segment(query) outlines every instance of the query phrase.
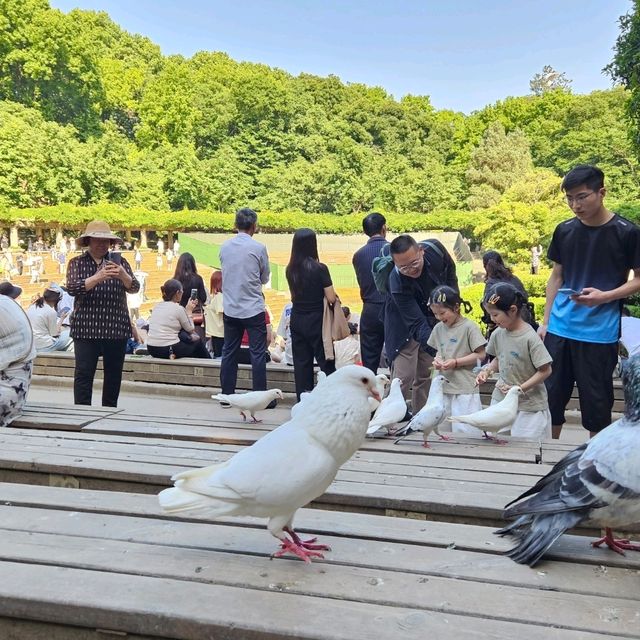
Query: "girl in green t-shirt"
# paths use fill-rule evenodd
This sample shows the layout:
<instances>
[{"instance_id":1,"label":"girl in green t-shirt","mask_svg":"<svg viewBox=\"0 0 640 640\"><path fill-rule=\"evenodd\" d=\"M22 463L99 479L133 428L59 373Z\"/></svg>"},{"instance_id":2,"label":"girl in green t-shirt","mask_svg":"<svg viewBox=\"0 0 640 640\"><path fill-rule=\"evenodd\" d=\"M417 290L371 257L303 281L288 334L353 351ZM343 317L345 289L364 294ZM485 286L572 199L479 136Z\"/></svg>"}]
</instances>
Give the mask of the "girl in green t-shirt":
<instances>
[{"instance_id":1,"label":"girl in green t-shirt","mask_svg":"<svg viewBox=\"0 0 640 640\"><path fill-rule=\"evenodd\" d=\"M517 416L511 428L511 435L530 439L551 438L551 419L544 380L551 374L551 358L541 339L530 325L522 317L522 310L525 305L525 299L521 292L509 283L497 283L485 295L483 303L491 319L498 328L492 333L486 350L488 355L496 357L481 370L476 379L478 384L483 384L492 373L499 373L499 378L496 383L492 396L491 405L500 402L512 386L519 386L524 393L520 396Z\"/></svg>"},{"instance_id":2,"label":"girl in green t-shirt","mask_svg":"<svg viewBox=\"0 0 640 640\"><path fill-rule=\"evenodd\" d=\"M429 345L437 351L433 364L437 372L446 377L449 383L444 385L445 421L439 426L439 430L481 437L483 432L470 425L458 422L449 423L446 419L452 415L465 415L482 409L479 392L475 382L473 370L485 357L486 340L477 324L461 314L462 306L467 314L471 309L471 305L462 299L457 291L447 286L438 286L432 291L429 302L431 310L439 322L433 329L428 341Z\"/></svg>"}]
</instances>

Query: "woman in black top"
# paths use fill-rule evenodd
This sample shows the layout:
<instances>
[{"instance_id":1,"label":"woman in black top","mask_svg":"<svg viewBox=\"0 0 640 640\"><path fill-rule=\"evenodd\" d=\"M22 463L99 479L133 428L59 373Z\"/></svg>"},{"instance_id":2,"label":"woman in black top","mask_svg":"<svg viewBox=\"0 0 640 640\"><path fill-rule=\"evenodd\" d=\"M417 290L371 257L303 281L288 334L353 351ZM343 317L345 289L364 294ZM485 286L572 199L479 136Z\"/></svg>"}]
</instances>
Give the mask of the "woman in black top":
<instances>
[{"instance_id":1,"label":"woman in black top","mask_svg":"<svg viewBox=\"0 0 640 640\"><path fill-rule=\"evenodd\" d=\"M173 278L177 280L182 284L183 290L182 297L179 304L185 308L191 296L192 289L196 289L198 303L193 311L194 324L196 325L195 330L203 341L206 341L203 313L207 298L207 294L202 277L198 274L194 257L188 252L180 255L178 260Z\"/></svg>"},{"instance_id":2,"label":"woman in black top","mask_svg":"<svg viewBox=\"0 0 640 640\"><path fill-rule=\"evenodd\" d=\"M500 253L496 251L492 250L487 252L483 255L483 265L485 269L485 287L482 299L486 299L489 291L496 283L509 283L522 293L526 303L521 312L523 319L530 324L537 330L537 325L535 322L532 307L528 302L528 294L523 284L519 278L512 273L511 269L506 266ZM487 326L485 337L488 339L497 326L491 320L486 310L482 306L484 313L482 320Z\"/></svg>"},{"instance_id":3,"label":"woman in black top","mask_svg":"<svg viewBox=\"0 0 640 640\"><path fill-rule=\"evenodd\" d=\"M330 305L337 300L327 265L319 262L316 235L312 229L303 228L296 231L293 238L291 256L286 271L292 302L290 325L296 393L299 401L302 393L313 389L314 383L313 375L314 357L323 372L328 375L336 370L334 361L325 359L322 335L322 323L325 297Z\"/></svg>"}]
</instances>

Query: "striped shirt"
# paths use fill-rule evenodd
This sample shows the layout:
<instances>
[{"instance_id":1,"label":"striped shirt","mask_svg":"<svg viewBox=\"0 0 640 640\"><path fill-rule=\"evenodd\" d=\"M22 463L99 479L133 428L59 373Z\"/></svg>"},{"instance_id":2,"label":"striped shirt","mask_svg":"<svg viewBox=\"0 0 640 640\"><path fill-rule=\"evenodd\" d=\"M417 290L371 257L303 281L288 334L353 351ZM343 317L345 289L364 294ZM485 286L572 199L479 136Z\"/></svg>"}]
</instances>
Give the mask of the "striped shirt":
<instances>
[{"instance_id":1,"label":"striped shirt","mask_svg":"<svg viewBox=\"0 0 640 640\"><path fill-rule=\"evenodd\" d=\"M72 258L69 262L67 270L67 288L70 295L75 296L73 315L71 323L71 337L79 339L126 339L132 336L131 326L125 293L135 293L140 289L140 284L133 274L131 267L123 256L121 260L122 265L132 279L130 290L126 290L122 281L116 278L111 278L100 283L88 291L85 288L85 280L95 274L104 264L104 258L100 263L96 263L89 253L86 252L80 256Z\"/></svg>"}]
</instances>

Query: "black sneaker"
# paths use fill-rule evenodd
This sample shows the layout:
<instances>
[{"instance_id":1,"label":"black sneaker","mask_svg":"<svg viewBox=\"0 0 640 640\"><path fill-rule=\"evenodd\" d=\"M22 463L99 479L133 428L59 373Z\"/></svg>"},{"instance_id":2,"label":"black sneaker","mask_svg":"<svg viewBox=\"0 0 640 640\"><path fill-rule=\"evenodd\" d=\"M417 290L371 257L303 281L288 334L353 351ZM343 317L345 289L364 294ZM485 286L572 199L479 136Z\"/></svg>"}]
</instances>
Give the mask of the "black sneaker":
<instances>
[{"instance_id":1,"label":"black sneaker","mask_svg":"<svg viewBox=\"0 0 640 640\"><path fill-rule=\"evenodd\" d=\"M277 405L277 399L273 399L265 408L266 409L274 409Z\"/></svg>"}]
</instances>

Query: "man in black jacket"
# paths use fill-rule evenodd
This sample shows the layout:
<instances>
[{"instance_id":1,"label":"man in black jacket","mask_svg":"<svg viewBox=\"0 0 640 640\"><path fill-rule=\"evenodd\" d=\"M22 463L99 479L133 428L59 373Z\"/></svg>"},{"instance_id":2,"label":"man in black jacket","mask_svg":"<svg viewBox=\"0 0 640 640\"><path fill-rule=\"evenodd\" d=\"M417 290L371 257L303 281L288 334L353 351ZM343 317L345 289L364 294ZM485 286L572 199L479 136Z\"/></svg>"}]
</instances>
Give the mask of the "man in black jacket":
<instances>
[{"instance_id":1,"label":"man in black jacket","mask_svg":"<svg viewBox=\"0 0 640 640\"><path fill-rule=\"evenodd\" d=\"M426 404L430 383L430 375L434 352L427 344L432 329L437 322L428 305L430 294L436 286L446 285L459 290L454 261L440 242L436 240L418 243L408 234L397 236L391 243L390 252L395 266L389 275L387 300L385 307L385 353L391 365L391 376L400 378L405 399L411 399L411 410L416 413Z\"/></svg>"},{"instance_id":2,"label":"man in black jacket","mask_svg":"<svg viewBox=\"0 0 640 640\"><path fill-rule=\"evenodd\" d=\"M363 365L377 374L384 342L383 312L385 300L385 295L377 290L372 273L372 261L379 256L382 248L388 244L385 238L386 234L386 220L382 214L373 212L363 219L363 229L369 239L365 245L355 252L352 261L355 270L363 304L363 309L360 319L360 346Z\"/></svg>"}]
</instances>

